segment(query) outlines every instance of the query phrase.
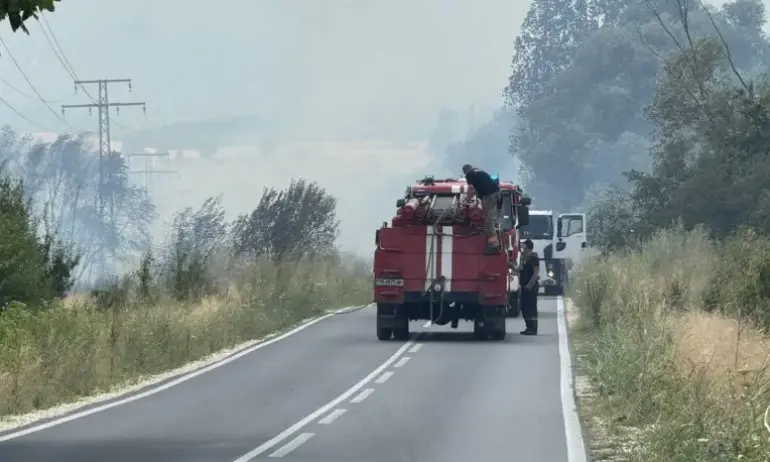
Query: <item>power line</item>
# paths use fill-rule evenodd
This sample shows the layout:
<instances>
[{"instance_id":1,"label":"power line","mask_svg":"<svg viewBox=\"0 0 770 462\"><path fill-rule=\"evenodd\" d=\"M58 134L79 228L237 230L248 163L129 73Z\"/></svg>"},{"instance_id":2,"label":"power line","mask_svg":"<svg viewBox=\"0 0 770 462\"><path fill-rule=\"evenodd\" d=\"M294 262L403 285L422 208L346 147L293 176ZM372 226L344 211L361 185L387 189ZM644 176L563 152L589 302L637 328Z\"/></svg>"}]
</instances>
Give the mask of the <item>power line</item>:
<instances>
[{"instance_id":1,"label":"power line","mask_svg":"<svg viewBox=\"0 0 770 462\"><path fill-rule=\"evenodd\" d=\"M37 19L38 23L45 38L59 61L75 82L80 80L59 42L53 30L46 20L45 16L41 11L40 19ZM79 86L91 101L98 104L98 101L90 94L85 86L81 84ZM117 121L113 121L114 124L127 129L131 129ZM76 83L75 89L77 93L78 86ZM42 24L40 21L42 18Z\"/></svg>"},{"instance_id":2,"label":"power line","mask_svg":"<svg viewBox=\"0 0 770 462\"><path fill-rule=\"evenodd\" d=\"M0 76L0 81L10 88L23 96L24 96L31 99L38 99L34 96L30 95L27 93L21 90L13 85L5 79L1 77ZM61 100L46 100L47 103L57 103L63 101Z\"/></svg>"},{"instance_id":3,"label":"power line","mask_svg":"<svg viewBox=\"0 0 770 462\"><path fill-rule=\"evenodd\" d=\"M0 43L6 50L8 54L15 66L38 97L40 101L44 104L53 115L60 120L67 126L75 131L75 127L71 126L66 120L57 113L51 107L42 96L26 75L8 47L0 35Z\"/></svg>"},{"instance_id":4,"label":"power line","mask_svg":"<svg viewBox=\"0 0 770 462\"><path fill-rule=\"evenodd\" d=\"M56 131L44 126L37 123L33 121L20 112L16 109L2 97L0 97L0 102L1 102L12 111L24 120L33 125L46 131L52 132L56 132Z\"/></svg>"},{"instance_id":5,"label":"power line","mask_svg":"<svg viewBox=\"0 0 770 462\"><path fill-rule=\"evenodd\" d=\"M45 27L38 20L38 24L47 42L52 49L55 55L61 64L73 80L77 80L77 77L68 62L65 55L56 47L52 41L51 36L53 36L52 31L50 37ZM57 43L58 46L58 40Z\"/></svg>"}]
</instances>

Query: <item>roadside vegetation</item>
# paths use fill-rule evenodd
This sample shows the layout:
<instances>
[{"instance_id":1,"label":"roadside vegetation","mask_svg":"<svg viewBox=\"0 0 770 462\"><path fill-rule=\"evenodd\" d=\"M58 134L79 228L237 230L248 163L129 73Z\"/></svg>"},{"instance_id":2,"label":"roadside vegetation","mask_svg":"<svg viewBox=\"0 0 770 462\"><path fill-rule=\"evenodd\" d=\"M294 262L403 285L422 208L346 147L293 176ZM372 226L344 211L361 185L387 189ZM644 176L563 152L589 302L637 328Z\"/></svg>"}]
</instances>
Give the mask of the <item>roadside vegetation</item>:
<instances>
[{"instance_id":1,"label":"roadside vegetation","mask_svg":"<svg viewBox=\"0 0 770 462\"><path fill-rule=\"evenodd\" d=\"M534 146L522 156L544 189L563 183L574 189L569 203L552 202L554 207L577 207L583 190L583 207L589 212L591 244L603 253L582 265L573 278L570 293L577 369L586 382L578 398L594 460L684 462L767 461L770 453L770 291L770 189L770 42L763 30L766 10L760 1L736 0L716 9L690 0L617 2L618 14L593 28L587 27L583 40L569 43L576 58L555 65L552 57L540 57L554 65L551 88L532 87L542 93L525 103L519 147ZM579 174L554 169L554 150L574 156ZM592 122L602 122L596 127L616 127L621 136L600 136L585 127ZM569 111L555 109L562 106L592 108L593 112L570 120ZM565 148L554 128L573 138L574 150ZM595 182L601 168L617 175L613 181ZM592 104L573 105L569 99L591 96ZM537 114L559 114L557 118L539 119ZM578 180L559 179L568 173ZM593 80L577 80L581 76L594 76ZM615 116L604 119L603 109Z\"/></svg>"},{"instance_id":2,"label":"roadside vegetation","mask_svg":"<svg viewBox=\"0 0 770 462\"><path fill-rule=\"evenodd\" d=\"M250 340L260 338L336 308L367 303L371 296L371 280L367 266L342 257L334 244L337 236L336 200L316 184L297 179L284 190L266 189L252 212L229 223L217 197L206 200L198 210L190 208L177 212L164 241L151 246L146 224L155 211L144 190L120 182L122 165L117 166L113 186L121 203L121 210L99 224L94 176L88 174L88 163L66 161L90 156L76 139L65 136L50 144L23 145L25 141L6 128L0 154L0 234L0 418L46 408L98 393L120 388ZM144 245L145 251L135 270L117 277L104 270ZM97 251L102 234L106 251ZM54 183L58 194L49 194ZM103 265L101 255L111 257ZM132 221L131 213L142 213ZM111 160L122 164L118 155Z\"/></svg>"},{"instance_id":3,"label":"roadside vegetation","mask_svg":"<svg viewBox=\"0 0 770 462\"><path fill-rule=\"evenodd\" d=\"M770 240L746 230L724 241L713 240L703 229L674 228L660 232L637 247L616 252L585 265L573 282L571 298L578 308L578 319L573 331L580 373L590 378L594 396L580 402L594 449L614 448L606 460L663 461L766 461L769 453L770 431L765 427L766 411L770 405L770 338L765 335L770 324L770 283L766 277L770 266Z\"/></svg>"}]
</instances>

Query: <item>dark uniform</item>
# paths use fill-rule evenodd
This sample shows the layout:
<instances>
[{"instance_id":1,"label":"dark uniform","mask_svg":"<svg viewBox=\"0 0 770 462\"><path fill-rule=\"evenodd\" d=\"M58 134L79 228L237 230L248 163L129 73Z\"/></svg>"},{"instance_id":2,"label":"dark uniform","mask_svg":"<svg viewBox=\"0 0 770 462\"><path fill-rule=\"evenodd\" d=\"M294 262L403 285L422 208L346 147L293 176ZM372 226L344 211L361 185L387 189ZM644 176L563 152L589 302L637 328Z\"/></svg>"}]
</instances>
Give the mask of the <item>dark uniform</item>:
<instances>
[{"instance_id":1,"label":"dark uniform","mask_svg":"<svg viewBox=\"0 0 770 462\"><path fill-rule=\"evenodd\" d=\"M537 301L539 288L539 284L537 281L529 291L524 287L528 284L539 265L539 256L533 251L523 264L520 274L520 284L521 290L520 301L521 311L525 322L526 328L521 334L526 335L537 335L538 327L538 314Z\"/></svg>"},{"instance_id":2,"label":"dark uniform","mask_svg":"<svg viewBox=\"0 0 770 462\"><path fill-rule=\"evenodd\" d=\"M473 187L482 204L482 208L485 214L485 230L488 240L488 246L494 249L500 248L496 232L497 218L497 207L500 197L500 188L498 183L494 181L488 173L480 169L466 165L464 167L466 182Z\"/></svg>"}]
</instances>

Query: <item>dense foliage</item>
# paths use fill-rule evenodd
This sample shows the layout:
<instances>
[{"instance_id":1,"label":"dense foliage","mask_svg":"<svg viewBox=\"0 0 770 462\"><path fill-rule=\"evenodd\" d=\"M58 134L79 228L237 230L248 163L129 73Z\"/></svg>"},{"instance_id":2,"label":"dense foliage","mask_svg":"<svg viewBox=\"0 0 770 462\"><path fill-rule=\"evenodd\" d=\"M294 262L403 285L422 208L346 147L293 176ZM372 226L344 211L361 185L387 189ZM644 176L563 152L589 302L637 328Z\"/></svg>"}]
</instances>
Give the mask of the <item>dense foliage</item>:
<instances>
[{"instance_id":1,"label":"dense foliage","mask_svg":"<svg viewBox=\"0 0 770 462\"><path fill-rule=\"evenodd\" d=\"M24 22L31 18L37 19L38 15L44 11L54 12L55 8L55 3L62 0L2 0L0 3L0 21L5 20L9 20L13 33L20 29L28 34L30 34Z\"/></svg>"}]
</instances>

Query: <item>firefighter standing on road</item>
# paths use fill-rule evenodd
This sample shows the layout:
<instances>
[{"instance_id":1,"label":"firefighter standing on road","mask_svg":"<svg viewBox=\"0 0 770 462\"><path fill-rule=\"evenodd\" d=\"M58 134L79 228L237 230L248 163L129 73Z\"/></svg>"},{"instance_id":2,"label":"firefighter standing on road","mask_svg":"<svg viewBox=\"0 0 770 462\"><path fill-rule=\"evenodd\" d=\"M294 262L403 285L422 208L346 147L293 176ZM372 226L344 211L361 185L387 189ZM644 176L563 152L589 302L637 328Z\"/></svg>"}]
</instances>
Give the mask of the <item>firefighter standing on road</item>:
<instances>
[{"instance_id":1,"label":"firefighter standing on road","mask_svg":"<svg viewBox=\"0 0 770 462\"><path fill-rule=\"evenodd\" d=\"M477 196L480 198L485 216L485 230L487 237L487 251L496 253L500 251L500 245L496 230L498 212L497 207L500 197L500 188L498 183L486 172L480 169L472 167L469 163L463 166L463 170L467 183L473 187Z\"/></svg>"},{"instance_id":2,"label":"firefighter standing on road","mask_svg":"<svg viewBox=\"0 0 770 462\"><path fill-rule=\"evenodd\" d=\"M539 288L539 256L533 251L534 245L533 240L527 239L522 242L521 250L524 263L519 274L521 286L520 294L520 304L522 313L526 326L525 330L520 333L523 335L537 335L538 329L538 315L537 300Z\"/></svg>"}]
</instances>

